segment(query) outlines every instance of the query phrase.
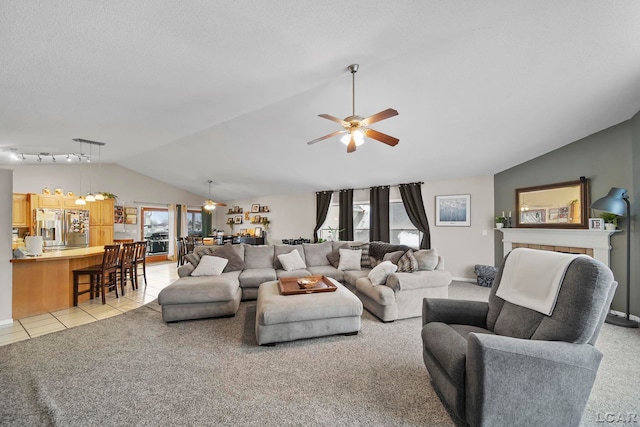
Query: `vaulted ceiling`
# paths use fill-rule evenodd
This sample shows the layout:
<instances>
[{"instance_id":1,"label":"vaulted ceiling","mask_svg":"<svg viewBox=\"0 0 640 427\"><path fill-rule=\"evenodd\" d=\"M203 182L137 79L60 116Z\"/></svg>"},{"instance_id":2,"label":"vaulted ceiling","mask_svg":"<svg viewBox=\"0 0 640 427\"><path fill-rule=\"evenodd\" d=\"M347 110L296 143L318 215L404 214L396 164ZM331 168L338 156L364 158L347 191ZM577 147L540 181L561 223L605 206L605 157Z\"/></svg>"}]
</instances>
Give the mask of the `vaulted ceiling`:
<instances>
[{"instance_id":1,"label":"vaulted ceiling","mask_svg":"<svg viewBox=\"0 0 640 427\"><path fill-rule=\"evenodd\" d=\"M0 7L0 165L16 165L9 155L12 149L29 152L66 152L79 150L73 137L107 142L101 153L102 162L115 163L206 197L210 178L213 198L220 201L267 195L493 174L632 117L640 108L640 2L633 0L512 1L410 0L396 2L380 0L172 1L162 0L25 2L21 0L2 0ZM364 117L391 107L400 113L372 127L401 140L395 148L370 139L351 155L336 137L310 146L305 143L340 128L338 124L318 117L323 112L342 118L351 115L351 76L346 67L355 62L361 66L356 76L356 113Z\"/></svg>"}]
</instances>

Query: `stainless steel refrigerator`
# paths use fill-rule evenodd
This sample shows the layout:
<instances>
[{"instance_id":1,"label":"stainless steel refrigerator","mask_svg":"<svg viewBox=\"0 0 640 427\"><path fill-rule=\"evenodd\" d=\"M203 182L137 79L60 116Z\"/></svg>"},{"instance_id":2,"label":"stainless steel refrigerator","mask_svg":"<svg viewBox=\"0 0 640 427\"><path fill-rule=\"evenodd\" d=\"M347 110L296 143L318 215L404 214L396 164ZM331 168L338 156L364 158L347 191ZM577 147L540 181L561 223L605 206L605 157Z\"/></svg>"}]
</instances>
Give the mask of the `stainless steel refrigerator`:
<instances>
[{"instance_id":1,"label":"stainless steel refrigerator","mask_svg":"<svg viewBox=\"0 0 640 427\"><path fill-rule=\"evenodd\" d=\"M43 237L43 248L49 248L80 247L87 247L89 242L89 210L83 210L41 209L34 209L34 221L36 225L36 235Z\"/></svg>"}]
</instances>

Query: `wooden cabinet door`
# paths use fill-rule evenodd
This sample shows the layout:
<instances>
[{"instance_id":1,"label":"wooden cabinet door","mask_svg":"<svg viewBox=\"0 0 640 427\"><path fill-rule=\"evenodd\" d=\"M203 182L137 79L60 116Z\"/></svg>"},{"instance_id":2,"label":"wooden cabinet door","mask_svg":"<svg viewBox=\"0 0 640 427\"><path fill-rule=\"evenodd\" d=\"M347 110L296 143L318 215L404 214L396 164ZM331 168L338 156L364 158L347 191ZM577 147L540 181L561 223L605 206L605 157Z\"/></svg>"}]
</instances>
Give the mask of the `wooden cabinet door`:
<instances>
[{"instance_id":1,"label":"wooden cabinet door","mask_svg":"<svg viewBox=\"0 0 640 427\"><path fill-rule=\"evenodd\" d=\"M38 207L46 209L51 208L63 208L63 199L61 196L53 195L38 195Z\"/></svg>"},{"instance_id":2,"label":"wooden cabinet door","mask_svg":"<svg viewBox=\"0 0 640 427\"><path fill-rule=\"evenodd\" d=\"M114 243L113 242L114 232L113 225L108 226L89 226L89 247L98 246L110 245Z\"/></svg>"},{"instance_id":3,"label":"wooden cabinet door","mask_svg":"<svg viewBox=\"0 0 640 427\"><path fill-rule=\"evenodd\" d=\"M13 193L12 223L12 227L29 227L30 223L30 211L29 207L28 194Z\"/></svg>"},{"instance_id":4,"label":"wooden cabinet door","mask_svg":"<svg viewBox=\"0 0 640 427\"><path fill-rule=\"evenodd\" d=\"M102 241L103 241L102 245L113 245L114 231L113 225L108 225L110 226L102 226Z\"/></svg>"},{"instance_id":5,"label":"wooden cabinet door","mask_svg":"<svg viewBox=\"0 0 640 427\"><path fill-rule=\"evenodd\" d=\"M107 199L100 201L101 219L101 225L109 225L113 228L114 220L114 207L115 199Z\"/></svg>"},{"instance_id":6,"label":"wooden cabinet door","mask_svg":"<svg viewBox=\"0 0 640 427\"><path fill-rule=\"evenodd\" d=\"M88 209L87 205L76 205L75 202L77 198L78 197L72 196L64 196L63 199L63 207L66 209L80 209L84 210Z\"/></svg>"}]
</instances>

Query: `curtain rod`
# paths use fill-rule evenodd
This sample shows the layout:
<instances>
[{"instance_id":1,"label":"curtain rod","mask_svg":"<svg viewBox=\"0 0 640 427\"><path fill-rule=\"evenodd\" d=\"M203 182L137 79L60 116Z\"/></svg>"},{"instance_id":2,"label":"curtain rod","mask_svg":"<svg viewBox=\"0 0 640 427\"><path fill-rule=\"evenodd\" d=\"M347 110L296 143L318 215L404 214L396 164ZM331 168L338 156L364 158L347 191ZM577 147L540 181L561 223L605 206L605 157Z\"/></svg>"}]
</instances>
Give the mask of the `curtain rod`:
<instances>
[{"instance_id":1,"label":"curtain rod","mask_svg":"<svg viewBox=\"0 0 640 427\"><path fill-rule=\"evenodd\" d=\"M404 183L400 184L388 185L384 185L372 186L361 188L353 188L352 190L356 191L359 190L367 190L372 188L381 187L398 187L401 185L419 184L421 185L425 183L421 181L420 182ZM341 191L346 189L343 189L339 190L331 190L319 191L315 193L326 193L328 192L332 193L336 191Z\"/></svg>"}]
</instances>

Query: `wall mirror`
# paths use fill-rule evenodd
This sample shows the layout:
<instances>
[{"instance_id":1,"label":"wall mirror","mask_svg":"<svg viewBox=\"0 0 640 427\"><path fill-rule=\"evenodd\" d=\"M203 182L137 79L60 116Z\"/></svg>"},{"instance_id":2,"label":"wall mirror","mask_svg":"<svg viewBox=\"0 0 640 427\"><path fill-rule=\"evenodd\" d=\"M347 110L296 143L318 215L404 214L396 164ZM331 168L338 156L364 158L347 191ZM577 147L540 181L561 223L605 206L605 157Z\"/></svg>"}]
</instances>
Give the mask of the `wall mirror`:
<instances>
[{"instance_id":1,"label":"wall mirror","mask_svg":"<svg viewBox=\"0 0 640 427\"><path fill-rule=\"evenodd\" d=\"M579 180L525 188L516 189L516 204L518 212L516 216L516 227L543 228L588 228L588 221L590 201L589 180L581 176Z\"/></svg>"}]
</instances>

